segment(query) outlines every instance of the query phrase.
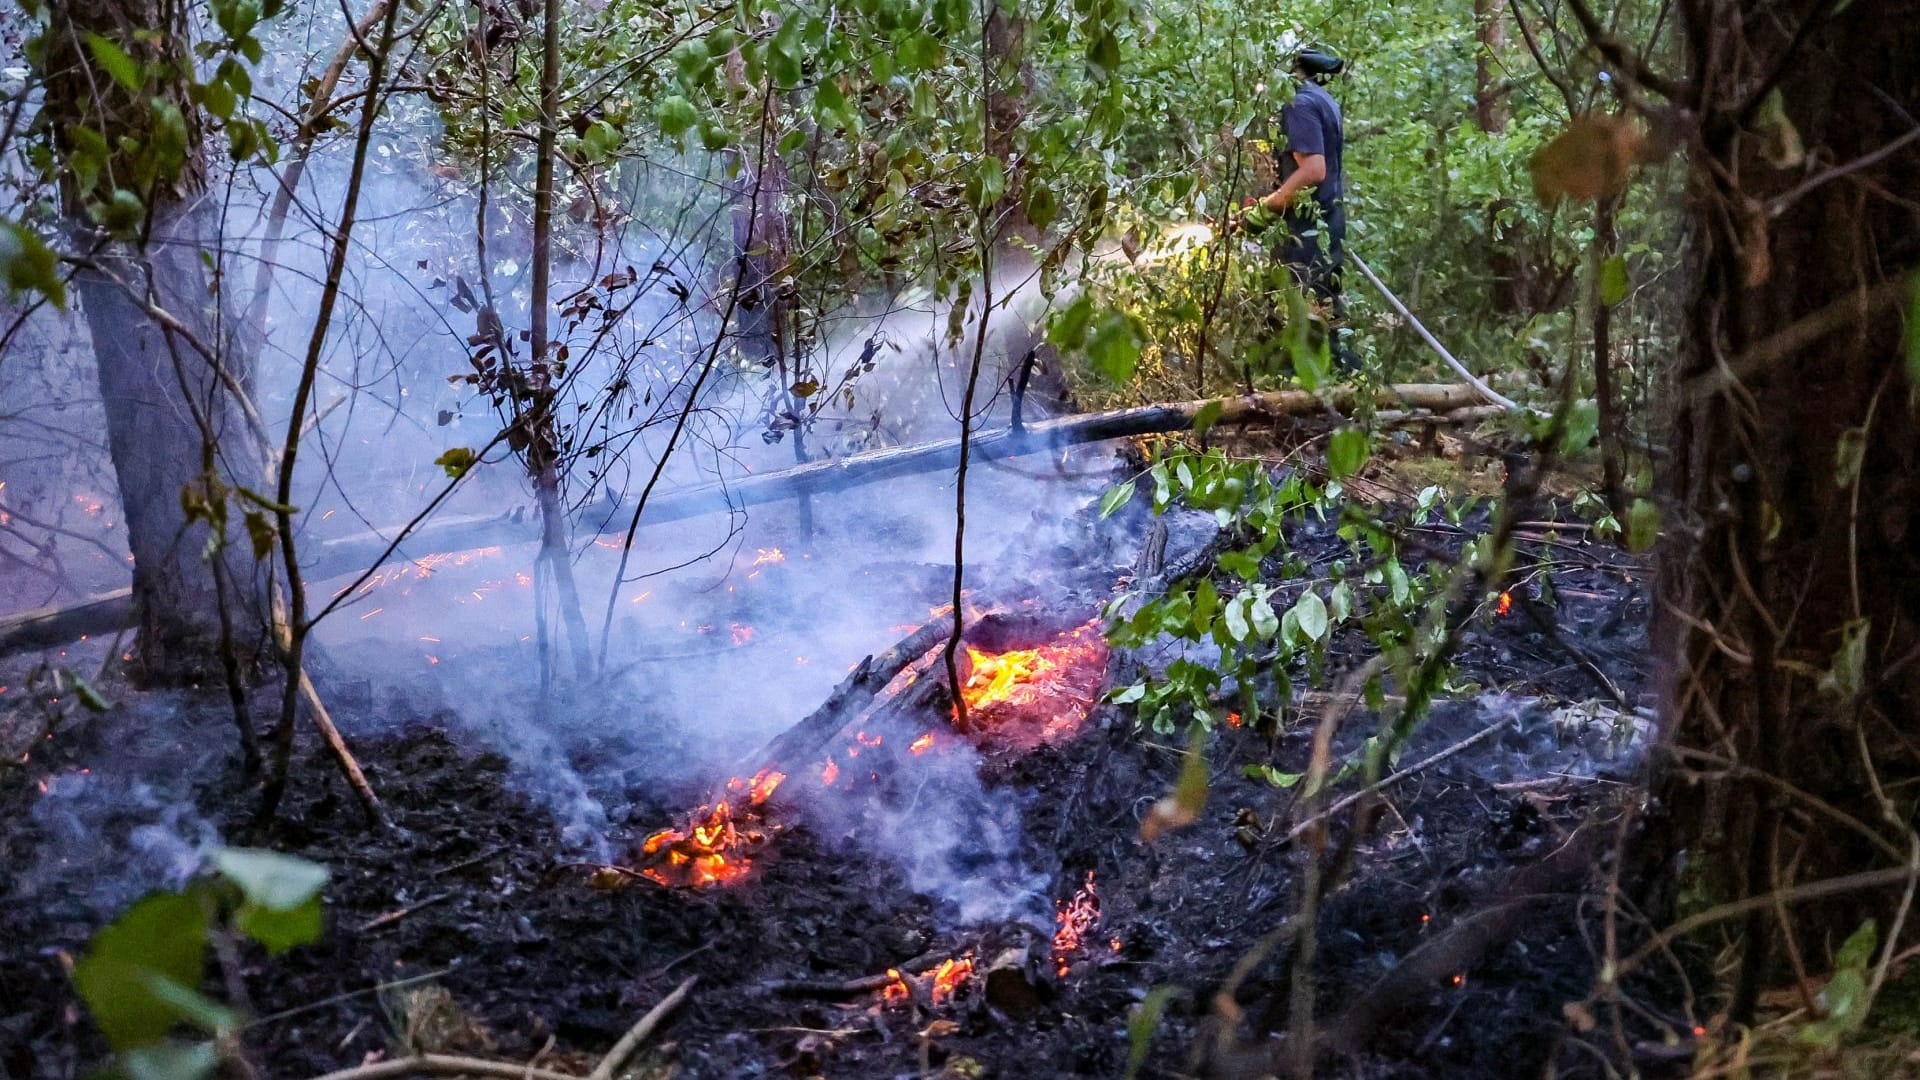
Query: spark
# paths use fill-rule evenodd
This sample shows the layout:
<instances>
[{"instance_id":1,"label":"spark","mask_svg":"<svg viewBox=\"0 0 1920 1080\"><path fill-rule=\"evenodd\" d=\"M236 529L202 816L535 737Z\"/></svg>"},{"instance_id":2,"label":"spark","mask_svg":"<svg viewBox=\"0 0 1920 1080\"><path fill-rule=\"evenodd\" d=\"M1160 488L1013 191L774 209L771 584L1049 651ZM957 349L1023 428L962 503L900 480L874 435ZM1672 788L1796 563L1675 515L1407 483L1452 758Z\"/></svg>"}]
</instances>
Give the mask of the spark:
<instances>
[{"instance_id":1,"label":"spark","mask_svg":"<svg viewBox=\"0 0 1920 1080\"><path fill-rule=\"evenodd\" d=\"M385 607L378 607L360 616L360 620L364 621L373 617L383 612Z\"/></svg>"},{"instance_id":2,"label":"spark","mask_svg":"<svg viewBox=\"0 0 1920 1080\"><path fill-rule=\"evenodd\" d=\"M635 596L631 599L631 603L638 605L653 595L652 589L641 593Z\"/></svg>"}]
</instances>

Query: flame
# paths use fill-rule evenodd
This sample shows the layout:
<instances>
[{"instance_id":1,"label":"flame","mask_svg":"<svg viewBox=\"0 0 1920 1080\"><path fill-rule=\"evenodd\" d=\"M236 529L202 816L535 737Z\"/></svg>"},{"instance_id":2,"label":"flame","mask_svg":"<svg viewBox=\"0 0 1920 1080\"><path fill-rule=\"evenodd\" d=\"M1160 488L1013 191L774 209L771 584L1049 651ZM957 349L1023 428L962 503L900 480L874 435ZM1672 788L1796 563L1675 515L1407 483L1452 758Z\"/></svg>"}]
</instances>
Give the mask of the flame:
<instances>
[{"instance_id":1,"label":"flame","mask_svg":"<svg viewBox=\"0 0 1920 1080\"><path fill-rule=\"evenodd\" d=\"M1057 928L1052 940L1052 957L1057 975L1063 979L1068 975L1073 954L1079 950L1100 919L1100 905L1094 871L1089 870L1085 882L1071 899L1058 902L1056 918ZM1115 938L1115 950L1119 951Z\"/></svg>"},{"instance_id":2,"label":"flame","mask_svg":"<svg viewBox=\"0 0 1920 1080\"><path fill-rule=\"evenodd\" d=\"M1035 681L1057 666L1040 648L1010 651L991 655L969 646L967 651L972 671L962 688L962 696L970 709L978 709L1011 699L1016 685Z\"/></svg>"},{"instance_id":3,"label":"flame","mask_svg":"<svg viewBox=\"0 0 1920 1080\"><path fill-rule=\"evenodd\" d=\"M931 978L931 995L933 1004L937 1005L952 999L973 976L975 968L971 952L959 957L945 960L927 975L920 978ZM897 969L889 968L887 974L892 979L882 990L883 1002L887 1004L901 1003L910 999L912 990L905 976Z\"/></svg>"},{"instance_id":4,"label":"flame","mask_svg":"<svg viewBox=\"0 0 1920 1080\"><path fill-rule=\"evenodd\" d=\"M989 653L971 645L967 650L967 672L960 691L974 729L1007 746L1028 749L1066 737L1077 731L1101 693L1108 648L1097 618L1036 647Z\"/></svg>"},{"instance_id":5,"label":"flame","mask_svg":"<svg viewBox=\"0 0 1920 1080\"><path fill-rule=\"evenodd\" d=\"M934 739L933 733L929 732L914 740L909 746L909 752L914 755L921 755L933 747Z\"/></svg>"},{"instance_id":6,"label":"flame","mask_svg":"<svg viewBox=\"0 0 1920 1080\"><path fill-rule=\"evenodd\" d=\"M1510 613L1512 606L1512 597L1509 591L1504 591L1499 594L1496 609L1496 615L1502 617L1506 616Z\"/></svg>"},{"instance_id":7,"label":"flame","mask_svg":"<svg viewBox=\"0 0 1920 1080\"><path fill-rule=\"evenodd\" d=\"M767 834L757 811L785 778L785 774L768 768L747 781L735 776L726 785L730 797L695 811L686 829L664 829L645 838L641 853L656 862L640 871L647 877L665 886L706 886L737 881L751 866L744 849L763 843Z\"/></svg>"}]
</instances>

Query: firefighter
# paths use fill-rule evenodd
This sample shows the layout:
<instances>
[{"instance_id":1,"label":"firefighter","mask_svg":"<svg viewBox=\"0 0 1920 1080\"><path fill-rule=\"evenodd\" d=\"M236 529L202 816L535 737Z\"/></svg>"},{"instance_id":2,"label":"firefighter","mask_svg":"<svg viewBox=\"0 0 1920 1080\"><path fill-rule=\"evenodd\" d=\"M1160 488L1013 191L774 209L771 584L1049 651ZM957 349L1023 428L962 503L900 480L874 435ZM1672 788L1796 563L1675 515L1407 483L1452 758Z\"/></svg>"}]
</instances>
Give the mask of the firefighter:
<instances>
[{"instance_id":1,"label":"firefighter","mask_svg":"<svg viewBox=\"0 0 1920 1080\"><path fill-rule=\"evenodd\" d=\"M1291 270L1300 286L1329 312L1336 328L1345 320L1341 281L1345 258L1344 131L1340 107L1325 87L1326 82L1345 68L1344 60L1325 50L1309 46L1295 53L1291 71L1297 83L1293 100L1281 110L1281 126L1287 145L1277 156L1278 187L1263 197L1247 200L1245 216L1249 231L1259 231L1277 222L1286 228L1278 247L1278 259ZM1334 355L1344 369L1356 366L1337 329Z\"/></svg>"}]
</instances>

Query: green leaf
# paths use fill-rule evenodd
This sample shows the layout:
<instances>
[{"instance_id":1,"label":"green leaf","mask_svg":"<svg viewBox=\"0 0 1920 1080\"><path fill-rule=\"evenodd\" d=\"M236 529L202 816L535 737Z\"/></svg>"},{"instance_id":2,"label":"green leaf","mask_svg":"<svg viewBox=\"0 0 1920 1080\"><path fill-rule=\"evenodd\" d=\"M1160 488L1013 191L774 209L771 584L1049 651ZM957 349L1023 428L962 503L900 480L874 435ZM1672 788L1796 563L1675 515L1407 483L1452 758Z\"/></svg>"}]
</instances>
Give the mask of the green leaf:
<instances>
[{"instance_id":1,"label":"green leaf","mask_svg":"<svg viewBox=\"0 0 1920 1080\"><path fill-rule=\"evenodd\" d=\"M1261 639L1270 639L1279 631L1280 619L1267 597L1262 595L1253 598L1250 602L1252 628Z\"/></svg>"},{"instance_id":2,"label":"green leaf","mask_svg":"<svg viewBox=\"0 0 1920 1080\"><path fill-rule=\"evenodd\" d=\"M1223 403L1215 399L1204 404L1196 413L1193 422L1192 429L1197 437L1204 438L1208 431L1216 424L1223 413L1224 409Z\"/></svg>"},{"instance_id":3,"label":"green leaf","mask_svg":"<svg viewBox=\"0 0 1920 1080\"><path fill-rule=\"evenodd\" d=\"M440 465L450 478L459 478L476 463L476 454L469 448L457 447L449 449L435 459L434 464Z\"/></svg>"},{"instance_id":4,"label":"green leaf","mask_svg":"<svg viewBox=\"0 0 1920 1080\"><path fill-rule=\"evenodd\" d=\"M1650 500L1643 498L1636 498L1629 508L1626 523L1627 544L1630 551L1639 553L1651 550L1657 540L1661 524L1661 514L1658 507Z\"/></svg>"},{"instance_id":5,"label":"green leaf","mask_svg":"<svg viewBox=\"0 0 1920 1080\"><path fill-rule=\"evenodd\" d=\"M605 160L611 157L619 147L622 140L620 131L604 120L597 120L589 126L582 136L582 146L587 155L593 160Z\"/></svg>"},{"instance_id":6,"label":"green leaf","mask_svg":"<svg viewBox=\"0 0 1920 1080\"><path fill-rule=\"evenodd\" d=\"M1242 774L1248 779L1263 781L1279 789L1290 789L1295 786L1304 778L1305 774L1284 772L1271 765L1256 764L1246 766Z\"/></svg>"},{"instance_id":7,"label":"green leaf","mask_svg":"<svg viewBox=\"0 0 1920 1080\"><path fill-rule=\"evenodd\" d=\"M327 867L299 857L263 849L222 848L213 855L213 863L222 875L238 886L248 901L274 911L292 911L317 896L330 877Z\"/></svg>"},{"instance_id":8,"label":"green leaf","mask_svg":"<svg viewBox=\"0 0 1920 1080\"><path fill-rule=\"evenodd\" d=\"M1331 590L1328 604L1330 621L1336 625L1345 622L1349 617L1352 610L1353 590L1348 582L1342 581Z\"/></svg>"},{"instance_id":9,"label":"green leaf","mask_svg":"<svg viewBox=\"0 0 1920 1080\"><path fill-rule=\"evenodd\" d=\"M250 538L253 552L257 561L265 559L271 554L277 533L274 523L262 512L255 510L249 510L244 513L244 523Z\"/></svg>"},{"instance_id":10,"label":"green leaf","mask_svg":"<svg viewBox=\"0 0 1920 1080\"><path fill-rule=\"evenodd\" d=\"M1029 183L1026 198L1026 212L1028 220L1034 227L1044 230L1056 219L1058 212L1057 199L1051 187L1045 183L1035 179Z\"/></svg>"},{"instance_id":11,"label":"green leaf","mask_svg":"<svg viewBox=\"0 0 1920 1080\"><path fill-rule=\"evenodd\" d=\"M1327 607L1317 593L1307 590L1294 605L1299 628L1309 641L1320 642L1328 632L1329 620Z\"/></svg>"},{"instance_id":12,"label":"green leaf","mask_svg":"<svg viewBox=\"0 0 1920 1080\"><path fill-rule=\"evenodd\" d=\"M778 145L778 153L784 156L792 154L800 149L807 142L808 134L804 129L795 128L782 137Z\"/></svg>"},{"instance_id":13,"label":"green leaf","mask_svg":"<svg viewBox=\"0 0 1920 1080\"><path fill-rule=\"evenodd\" d=\"M930 69L940 64L942 50L938 40L928 33L914 33L901 41L894 53L900 70L904 73Z\"/></svg>"},{"instance_id":14,"label":"green leaf","mask_svg":"<svg viewBox=\"0 0 1920 1080\"><path fill-rule=\"evenodd\" d=\"M1191 622L1194 627L1203 629L1211 625L1215 614L1220 608L1220 597L1210 579L1203 577L1193 591Z\"/></svg>"},{"instance_id":15,"label":"green leaf","mask_svg":"<svg viewBox=\"0 0 1920 1080\"><path fill-rule=\"evenodd\" d=\"M179 1019L209 1034L225 1034L239 1026L242 1018L237 1011L207 997L199 991L160 974L149 972L143 978L146 987L157 999L174 1009Z\"/></svg>"},{"instance_id":16,"label":"green leaf","mask_svg":"<svg viewBox=\"0 0 1920 1080\"><path fill-rule=\"evenodd\" d=\"M70 671L68 675L72 682L76 697L85 708L92 712L103 713L110 707L104 696L89 682L83 677Z\"/></svg>"},{"instance_id":17,"label":"green leaf","mask_svg":"<svg viewBox=\"0 0 1920 1080\"><path fill-rule=\"evenodd\" d=\"M664 136L676 139L692 128L699 119L698 112L692 102L682 95L671 95L658 103L654 114Z\"/></svg>"},{"instance_id":18,"label":"green leaf","mask_svg":"<svg viewBox=\"0 0 1920 1080\"><path fill-rule=\"evenodd\" d=\"M313 943L322 937L324 917L320 897L316 895L304 902L287 910L278 910L256 903L244 903L234 915L234 925L237 930L264 946L271 955L278 955L294 947Z\"/></svg>"},{"instance_id":19,"label":"green leaf","mask_svg":"<svg viewBox=\"0 0 1920 1080\"><path fill-rule=\"evenodd\" d=\"M1089 296L1082 294L1066 307L1053 315L1048 333L1048 342L1063 350L1077 349L1085 342L1094 312L1094 304Z\"/></svg>"},{"instance_id":20,"label":"green leaf","mask_svg":"<svg viewBox=\"0 0 1920 1080\"><path fill-rule=\"evenodd\" d=\"M1227 631L1231 640L1237 643L1246 641L1250 631L1247 609L1247 602L1250 598L1244 591L1228 602L1223 611Z\"/></svg>"},{"instance_id":21,"label":"green leaf","mask_svg":"<svg viewBox=\"0 0 1920 1080\"><path fill-rule=\"evenodd\" d=\"M1179 991L1176 986L1164 985L1153 988L1133 1010L1128 1022L1129 1054L1125 1080L1134 1080L1146 1061L1153 1038L1157 1032L1168 1001Z\"/></svg>"},{"instance_id":22,"label":"green leaf","mask_svg":"<svg viewBox=\"0 0 1920 1080\"><path fill-rule=\"evenodd\" d=\"M1136 485L1130 481L1115 485L1102 495L1099 506L1099 518L1104 519L1111 516L1129 503L1136 493Z\"/></svg>"},{"instance_id":23,"label":"green leaf","mask_svg":"<svg viewBox=\"0 0 1920 1080\"><path fill-rule=\"evenodd\" d=\"M1920 274L1916 274L1912 279L1911 297L1907 314L1905 329L1905 347L1907 367L1910 379L1916 387L1920 387Z\"/></svg>"},{"instance_id":24,"label":"green leaf","mask_svg":"<svg viewBox=\"0 0 1920 1080\"><path fill-rule=\"evenodd\" d=\"M1141 345L1136 327L1132 319L1120 312L1108 312L1099 320L1086 347L1087 356L1094 369L1115 385L1123 384L1131 378L1141 354Z\"/></svg>"},{"instance_id":25,"label":"green leaf","mask_svg":"<svg viewBox=\"0 0 1920 1080\"><path fill-rule=\"evenodd\" d=\"M1605 307L1612 307L1617 305L1627 297L1631 287L1625 255L1615 254L1601 263L1599 279L1600 301Z\"/></svg>"},{"instance_id":26,"label":"green leaf","mask_svg":"<svg viewBox=\"0 0 1920 1080\"><path fill-rule=\"evenodd\" d=\"M143 89L146 81L140 65L115 43L96 33L88 32L85 37L86 43L97 64L127 90L137 92Z\"/></svg>"},{"instance_id":27,"label":"green leaf","mask_svg":"<svg viewBox=\"0 0 1920 1080\"><path fill-rule=\"evenodd\" d=\"M1868 632L1871 625L1871 619L1861 618L1847 622L1841 632L1841 643L1834 655L1828 672L1823 675L1820 681L1821 688L1846 700L1853 700L1864 690Z\"/></svg>"},{"instance_id":28,"label":"green leaf","mask_svg":"<svg viewBox=\"0 0 1920 1080\"><path fill-rule=\"evenodd\" d=\"M38 292L63 312L66 304L65 286L58 274L58 263L54 254L34 232L9 220L0 219L0 280L4 280L9 299L16 299L23 293Z\"/></svg>"},{"instance_id":29,"label":"green leaf","mask_svg":"<svg viewBox=\"0 0 1920 1080\"><path fill-rule=\"evenodd\" d=\"M181 1017L176 1007L154 993L147 976L158 975L182 986L197 986L202 978L208 942L206 913L198 899L176 894L157 894L143 899L94 937L89 954L76 965L73 976L76 989L102 1032L117 1051L159 1041Z\"/></svg>"},{"instance_id":30,"label":"green leaf","mask_svg":"<svg viewBox=\"0 0 1920 1080\"><path fill-rule=\"evenodd\" d=\"M1837 439L1835 454L1835 485L1843 489L1851 487L1860 475L1867 447L1866 439L1867 433L1865 427L1852 427L1843 431Z\"/></svg>"},{"instance_id":31,"label":"green leaf","mask_svg":"<svg viewBox=\"0 0 1920 1080\"><path fill-rule=\"evenodd\" d=\"M1371 446L1371 437L1365 428L1349 425L1336 430L1330 438L1327 453L1328 470L1335 479L1343 479L1356 473L1364 466L1370 454Z\"/></svg>"},{"instance_id":32,"label":"green leaf","mask_svg":"<svg viewBox=\"0 0 1920 1080\"><path fill-rule=\"evenodd\" d=\"M120 1065L130 1080L201 1080L212 1075L220 1061L218 1050L212 1042L197 1042L189 1044L162 1044L130 1050L120 1056Z\"/></svg>"},{"instance_id":33,"label":"green leaf","mask_svg":"<svg viewBox=\"0 0 1920 1080\"><path fill-rule=\"evenodd\" d=\"M986 213L994 207L1004 193L1006 184L1005 163L998 157L990 154L980 158L974 173L967 186L971 202L977 212Z\"/></svg>"}]
</instances>

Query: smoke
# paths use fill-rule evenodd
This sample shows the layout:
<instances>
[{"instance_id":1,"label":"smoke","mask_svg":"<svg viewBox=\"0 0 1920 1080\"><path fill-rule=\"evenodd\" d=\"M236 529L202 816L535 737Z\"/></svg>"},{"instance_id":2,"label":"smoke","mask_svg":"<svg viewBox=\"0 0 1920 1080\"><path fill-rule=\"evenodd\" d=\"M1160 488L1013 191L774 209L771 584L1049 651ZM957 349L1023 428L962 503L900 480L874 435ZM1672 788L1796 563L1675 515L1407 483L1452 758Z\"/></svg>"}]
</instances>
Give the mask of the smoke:
<instances>
[{"instance_id":1,"label":"smoke","mask_svg":"<svg viewBox=\"0 0 1920 1080\"><path fill-rule=\"evenodd\" d=\"M614 601L599 682L575 681L566 619L532 544L438 553L416 544L349 595L351 577L309 582L318 604L342 601L315 633L330 670L447 709L460 735L509 759L512 782L547 808L582 858L618 858L636 791L717 781L748 752L817 707L855 664L926 622L950 598L956 478L947 470L642 529L618 581L623 529L663 456L657 492L766 474L796 462L792 385L810 379L809 458L953 435L981 312L914 294L861 301L791 363L788 379L716 339L731 243L720 159L691 156L628 164L604 177L605 229L566 224L554 271L556 296L597 295L600 308L556 312L554 330L569 349L559 413L579 455L565 485L575 535L572 556L597 664L606 599ZM487 296L522 360L531 299L530 229L506 181L481 215L479 193L448 168L437 115L416 101L385 112L372 145L334 323L329 329L294 487L302 545L391 527L415 516L449 481L436 459L450 449L483 447L503 422L494 404L470 385ZM985 792L970 751L928 759L910 797L822 808L964 919L1044 917L1044 878L1021 865L1018 808ZM218 770L157 745L130 749L125 774L54 779L34 815L57 841L28 875L43 889L123 858L127 873L98 887L101 908L183 878L219 835L189 807ZM981 602L1077 573L1111 574L1106 558L1084 560L1088 537L1077 515L1110 479L1107 454L1087 450L975 465L969 480L967 577ZM333 222L347 190L350 145L339 139L316 147L272 263L253 392L270 432L284 432L328 267ZM221 278L241 308L260 274L276 179L240 168L222 188ZM533 501L523 462L497 448L464 478L436 516L519 514L532 536ZM285 34L255 82L291 109L304 77L297 58L328 52L346 32L338 12L317 10ZM64 362L12 401L69 401L91 381L80 323L43 312L30 326ZM999 307L978 391L976 426L1005 423L1008 375L1023 353L1024 317ZM394 734L384 712L343 708L337 718L356 743ZM75 478L61 474L35 489L48 502L71 499ZM110 543L98 584L124 584L124 560ZM99 427L80 416L46 419L73 440ZM111 478L97 438L87 447L94 472ZM1031 293L1031 284L1008 278L995 294ZM713 371L689 410L693 382L710 361ZM666 455L682 410L688 424Z\"/></svg>"}]
</instances>

